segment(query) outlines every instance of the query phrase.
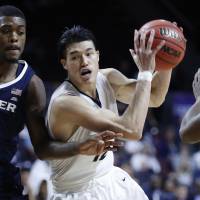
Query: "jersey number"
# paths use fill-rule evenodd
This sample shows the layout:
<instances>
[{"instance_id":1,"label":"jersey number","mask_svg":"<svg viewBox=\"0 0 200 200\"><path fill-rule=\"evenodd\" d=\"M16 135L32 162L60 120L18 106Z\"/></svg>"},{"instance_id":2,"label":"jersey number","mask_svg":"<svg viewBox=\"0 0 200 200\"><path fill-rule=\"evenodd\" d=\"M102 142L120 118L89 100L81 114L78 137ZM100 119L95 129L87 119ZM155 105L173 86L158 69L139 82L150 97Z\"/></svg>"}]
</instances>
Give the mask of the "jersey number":
<instances>
[{"instance_id":1,"label":"jersey number","mask_svg":"<svg viewBox=\"0 0 200 200\"><path fill-rule=\"evenodd\" d=\"M104 159L106 157L106 153L108 152L105 152L101 155L96 155L93 160L93 162L99 161Z\"/></svg>"}]
</instances>

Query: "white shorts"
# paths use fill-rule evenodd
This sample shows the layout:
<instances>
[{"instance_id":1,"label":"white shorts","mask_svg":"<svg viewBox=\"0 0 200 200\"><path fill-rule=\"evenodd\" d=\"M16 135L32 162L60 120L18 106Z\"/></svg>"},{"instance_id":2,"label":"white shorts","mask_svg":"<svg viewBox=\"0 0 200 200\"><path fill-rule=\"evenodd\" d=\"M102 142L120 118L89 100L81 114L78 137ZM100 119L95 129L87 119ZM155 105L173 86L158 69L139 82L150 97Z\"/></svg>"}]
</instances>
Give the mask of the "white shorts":
<instances>
[{"instance_id":1,"label":"white shorts","mask_svg":"<svg viewBox=\"0 0 200 200\"><path fill-rule=\"evenodd\" d=\"M90 181L89 185L84 191L76 192L70 192L63 194L55 194L49 199L52 200L120 200L148 200L148 198L140 186L123 170L117 167L113 167L113 169L107 174L101 177L95 178L94 179Z\"/></svg>"}]
</instances>

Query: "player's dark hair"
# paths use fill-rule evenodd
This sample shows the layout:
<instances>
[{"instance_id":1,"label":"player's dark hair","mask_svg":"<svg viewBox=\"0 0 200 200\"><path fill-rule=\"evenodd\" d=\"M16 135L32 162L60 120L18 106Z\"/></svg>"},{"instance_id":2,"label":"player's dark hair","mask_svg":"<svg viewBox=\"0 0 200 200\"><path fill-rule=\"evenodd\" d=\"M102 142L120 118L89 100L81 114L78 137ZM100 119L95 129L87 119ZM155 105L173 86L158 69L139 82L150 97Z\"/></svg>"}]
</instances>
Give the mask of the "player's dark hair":
<instances>
[{"instance_id":1,"label":"player's dark hair","mask_svg":"<svg viewBox=\"0 0 200 200\"><path fill-rule=\"evenodd\" d=\"M5 6L0 6L0 17L5 16L19 17L24 19L26 21L24 13L18 8L14 6L10 5L3 5Z\"/></svg>"},{"instance_id":2,"label":"player's dark hair","mask_svg":"<svg viewBox=\"0 0 200 200\"><path fill-rule=\"evenodd\" d=\"M95 44L94 45L96 49L96 39L92 32L89 30L78 25L79 26L75 26L69 29L70 28L66 28L62 35L61 36L58 42L58 53L59 61L61 58L65 58L65 51L69 45L70 45L77 42L87 41L91 41Z\"/></svg>"}]
</instances>

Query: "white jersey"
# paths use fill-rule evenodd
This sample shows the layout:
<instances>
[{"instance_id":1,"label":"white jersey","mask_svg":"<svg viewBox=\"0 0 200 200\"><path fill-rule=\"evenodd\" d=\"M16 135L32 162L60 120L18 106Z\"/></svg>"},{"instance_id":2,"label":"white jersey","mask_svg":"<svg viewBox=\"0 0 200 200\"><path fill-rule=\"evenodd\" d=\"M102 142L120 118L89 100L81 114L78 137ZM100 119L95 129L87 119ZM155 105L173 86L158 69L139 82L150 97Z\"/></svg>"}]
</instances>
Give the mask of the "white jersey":
<instances>
[{"instance_id":1,"label":"white jersey","mask_svg":"<svg viewBox=\"0 0 200 200\"><path fill-rule=\"evenodd\" d=\"M114 159L113 158L113 151L109 151L104 154L97 156L78 155L64 159L57 160L53 160L49 161L52 169L52 182L56 193L64 193L70 191L79 191L84 189L83 186L86 186L92 178L100 177L104 175L110 171L113 166ZM118 114L116 99L113 91L107 79L102 73L98 72L96 84L97 91L102 108L105 108L110 110L117 114ZM100 107L94 100L85 94L79 91L73 84L68 81L65 81L56 89L51 98L47 113L46 120L47 126L53 138L53 133L51 132L49 124L49 120L52 104L55 98L59 96L64 94L76 96L83 98L92 106L99 109ZM92 135L97 134L83 127L79 127L74 133L68 140L67 142L83 141Z\"/></svg>"}]
</instances>

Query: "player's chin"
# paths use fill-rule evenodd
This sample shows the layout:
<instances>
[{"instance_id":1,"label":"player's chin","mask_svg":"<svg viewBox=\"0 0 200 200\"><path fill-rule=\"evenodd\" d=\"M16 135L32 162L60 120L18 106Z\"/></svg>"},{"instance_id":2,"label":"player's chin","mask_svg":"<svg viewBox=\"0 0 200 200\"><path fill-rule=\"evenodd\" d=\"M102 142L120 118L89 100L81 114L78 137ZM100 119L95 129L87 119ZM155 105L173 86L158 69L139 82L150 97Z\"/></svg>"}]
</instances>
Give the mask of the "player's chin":
<instances>
[{"instance_id":1,"label":"player's chin","mask_svg":"<svg viewBox=\"0 0 200 200\"><path fill-rule=\"evenodd\" d=\"M87 82L88 83L92 82L92 78L91 73L89 73L85 75L81 75L81 79L83 82Z\"/></svg>"},{"instance_id":2,"label":"player's chin","mask_svg":"<svg viewBox=\"0 0 200 200\"><path fill-rule=\"evenodd\" d=\"M17 63L19 59L20 56L8 56L10 57L6 57L6 61L10 63Z\"/></svg>"}]
</instances>

